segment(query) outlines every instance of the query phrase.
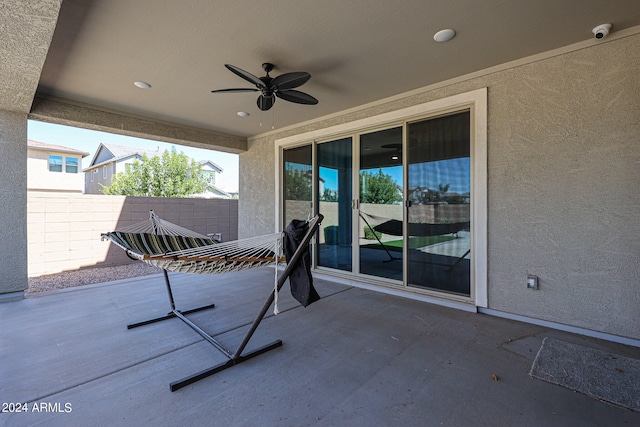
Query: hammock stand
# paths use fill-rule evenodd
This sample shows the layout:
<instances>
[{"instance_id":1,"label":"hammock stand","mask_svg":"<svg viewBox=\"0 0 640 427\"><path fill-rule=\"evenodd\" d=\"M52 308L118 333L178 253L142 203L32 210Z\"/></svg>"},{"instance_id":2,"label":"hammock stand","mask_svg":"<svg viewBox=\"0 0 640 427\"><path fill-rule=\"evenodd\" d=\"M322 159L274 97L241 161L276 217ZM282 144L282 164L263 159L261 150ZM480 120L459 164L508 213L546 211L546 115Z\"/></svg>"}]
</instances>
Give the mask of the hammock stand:
<instances>
[{"instance_id":1,"label":"hammock stand","mask_svg":"<svg viewBox=\"0 0 640 427\"><path fill-rule=\"evenodd\" d=\"M201 255L189 255L190 251L197 253L204 249L225 245L159 218L150 210L150 221L155 239L151 240L139 233L135 233L135 226L116 232L102 234L102 240L107 239L123 249L130 258L143 261L162 268L171 309L167 315L128 325L127 329L134 328L177 317L228 358L227 361L169 384L172 392L283 345L282 341L278 340L243 355L245 348L269 309L279 291L296 267L318 229L323 218L321 213L307 221L308 229L254 320L236 350L230 350L184 315L216 307L214 303L183 311L176 309L172 290L167 271L173 271L212 274L258 267L282 260L278 253L271 252L267 258L262 250L261 257L253 256L217 256L210 259ZM176 247L189 246L185 249L154 253ZM235 241L240 242L250 243L252 238ZM208 263L220 264L209 268Z\"/></svg>"},{"instance_id":2,"label":"hammock stand","mask_svg":"<svg viewBox=\"0 0 640 427\"><path fill-rule=\"evenodd\" d=\"M402 258L392 256L390 252L381 240L377 236L376 231L381 233L399 236L403 236L402 221L387 218L366 213L364 214L372 219L383 220L387 221L372 227L363 214L362 212L358 212L360 217L371 231L373 235L386 252L390 258L382 262L389 262L395 260L401 260ZM432 236L449 234L453 234L470 227L470 221L463 222L438 224L422 223L409 223L409 229L408 231L411 236ZM448 266L447 271L452 271L470 252L470 248L465 254L458 258L454 264Z\"/></svg>"},{"instance_id":3,"label":"hammock stand","mask_svg":"<svg viewBox=\"0 0 640 427\"><path fill-rule=\"evenodd\" d=\"M375 227L372 227L365 217L364 217L362 212L360 211L359 210L359 215L361 219L365 222L366 225L372 233L375 238L378 242L383 248L386 252L389 257L389 259L385 260L382 261L384 262L388 262L396 260L402 260L402 258L400 257L394 257L387 248L384 244L378 237L376 233Z\"/></svg>"}]
</instances>

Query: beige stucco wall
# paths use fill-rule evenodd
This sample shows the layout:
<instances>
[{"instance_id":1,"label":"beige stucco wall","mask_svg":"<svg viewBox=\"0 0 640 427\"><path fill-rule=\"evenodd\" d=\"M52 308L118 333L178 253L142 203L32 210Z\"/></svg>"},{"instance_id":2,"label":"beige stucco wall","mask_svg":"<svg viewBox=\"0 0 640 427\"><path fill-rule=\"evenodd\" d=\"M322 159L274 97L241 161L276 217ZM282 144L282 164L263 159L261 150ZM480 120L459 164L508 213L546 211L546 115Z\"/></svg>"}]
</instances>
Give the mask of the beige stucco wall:
<instances>
[{"instance_id":1,"label":"beige stucco wall","mask_svg":"<svg viewBox=\"0 0 640 427\"><path fill-rule=\"evenodd\" d=\"M119 265L131 262L122 250L107 241L101 241L100 234L118 229L149 218L150 208L163 219L202 234L221 233L224 241L237 240L237 200L160 198L93 195L68 193L38 192L29 191L27 198L28 260L28 273L30 277L93 266Z\"/></svg>"},{"instance_id":2,"label":"beige stucco wall","mask_svg":"<svg viewBox=\"0 0 640 427\"><path fill-rule=\"evenodd\" d=\"M79 192L82 193L84 186L84 175L81 170L82 166L82 158L81 156L64 153L29 150L27 160L27 188L30 190L49 190ZM65 173L64 163L62 172L53 172L49 171L49 154L58 155L64 157L72 157L78 159L78 173Z\"/></svg>"},{"instance_id":3,"label":"beige stucco wall","mask_svg":"<svg viewBox=\"0 0 640 427\"><path fill-rule=\"evenodd\" d=\"M12 298L11 294L24 290L27 286L27 246L26 242L27 228L24 220L27 208L26 187L26 177L27 173L26 164L27 139L26 114L10 112L0 110L0 156L5 166L0 168L0 258L2 265L0 269L0 301L6 298Z\"/></svg>"},{"instance_id":4,"label":"beige stucco wall","mask_svg":"<svg viewBox=\"0 0 640 427\"><path fill-rule=\"evenodd\" d=\"M315 123L250 140L248 152L240 155L240 221L241 238L275 228L274 179L275 174L274 141L278 139L375 115L481 88L488 87L488 304L491 309L637 339L640 335L640 293L637 288L640 277L640 83L640 34L631 36L532 61L452 83ZM540 289L535 292L525 288L526 273L540 276Z\"/></svg>"},{"instance_id":5,"label":"beige stucco wall","mask_svg":"<svg viewBox=\"0 0 640 427\"><path fill-rule=\"evenodd\" d=\"M62 0L40 0L31 2L2 2L0 8L3 17L0 21L0 33L3 37L0 46L0 115L0 157L4 165L0 169L0 255L2 262L0 269L0 302L22 297L22 292L27 286L27 244L26 240L27 230L25 219L26 214L27 138L27 116L33 100L42 68L55 27Z\"/></svg>"}]
</instances>

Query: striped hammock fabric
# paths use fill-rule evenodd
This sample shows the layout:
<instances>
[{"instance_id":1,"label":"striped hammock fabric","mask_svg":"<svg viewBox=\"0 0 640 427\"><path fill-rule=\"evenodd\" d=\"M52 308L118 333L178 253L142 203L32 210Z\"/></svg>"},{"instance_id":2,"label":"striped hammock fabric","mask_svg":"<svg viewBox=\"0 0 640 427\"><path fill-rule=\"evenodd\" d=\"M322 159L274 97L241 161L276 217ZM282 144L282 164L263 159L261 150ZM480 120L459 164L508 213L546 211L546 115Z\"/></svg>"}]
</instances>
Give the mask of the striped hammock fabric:
<instances>
[{"instance_id":1,"label":"striped hammock fabric","mask_svg":"<svg viewBox=\"0 0 640 427\"><path fill-rule=\"evenodd\" d=\"M213 274L238 271L286 261L282 252L282 243L283 233L276 233L228 242L220 242L159 218L152 210L149 220L115 231L102 234L102 240L106 239L125 250L130 257L169 271L200 274Z\"/></svg>"}]
</instances>

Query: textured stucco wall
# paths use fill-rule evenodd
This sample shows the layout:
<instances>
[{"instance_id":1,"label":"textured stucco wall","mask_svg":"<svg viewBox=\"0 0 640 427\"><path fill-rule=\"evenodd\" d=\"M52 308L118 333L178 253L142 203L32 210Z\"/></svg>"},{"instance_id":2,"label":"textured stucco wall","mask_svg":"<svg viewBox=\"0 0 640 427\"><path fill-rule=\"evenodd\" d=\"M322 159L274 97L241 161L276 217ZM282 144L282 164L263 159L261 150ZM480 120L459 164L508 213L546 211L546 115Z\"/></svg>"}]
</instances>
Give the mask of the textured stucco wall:
<instances>
[{"instance_id":1,"label":"textured stucco wall","mask_svg":"<svg viewBox=\"0 0 640 427\"><path fill-rule=\"evenodd\" d=\"M233 153L240 153L245 151L247 146L246 138L222 133L200 128L178 125L143 117L126 116L112 111L103 110L90 105L75 103L60 99L53 99L36 96L33 100L29 116L30 119L99 131L184 145L192 147L215 150Z\"/></svg>"},{"instance_id":2,"label":"textured stucco wall","mask_svg":"<svg viewBox=\"0 0 640 427\"><path fill-rule=\"evenodd\" d=\"M640 66L640 34L600 44L466 80L295 129L250 140L248 152L240 155L241 191L239 224L242 238L274 229L274 141L284 137L327 127L488 86L488 308L637 339L640 335L640 293L637 288L640 277ZM527 273L540 276L540 290L526 290L525 277Z\"/></svg>"},{"instance_id":3,"label":"textured stucco wall","mask_svg":"<svg viewBox=\"0 0 640 427\"><path fill-rule=\"evenodd\" d=\"M640 294L637 289L640 278L640 92L640 36L637 35L503 72L490 86L489 125L489 302L491 308L634 338L640 338ZM540 276L540 291L528 291L524 285L526 273Z\"/></svg>"},{"instance_id":4,"label":"textured stucco wall","mask_svg":"<svg viewBox=\"0 0 640 427\"><path fill-rule=\"evenodd\" d=\"M13 111L27 113L30 109L44 63L56 24L62 0L32 0L28 1L4 1L0 3L0 32L2 39L0 46L0 111Z\"/></svg>"},{"instance_id":5,"label":"textured stucco wall","mask_svg":"<svg viewBox=\"0 0 640 427\"><path fill-rule=\"evenodd\" d=\"M27 191L26 187L27 177L27 139L26 114L0 111L0 154L4 167L0 167L0 257L2 264L0 271L0 299L2 294L21 291L27 288L27 229L25 220L27 211Z\"/></svg>"},{"instance_id":6,"label":"textured stucco wall","mask_svg":"<svg viewBox=\"0 0 640 427\"><path fill-rule=\"evenodd\" d=\"M0 158L3 162L3 166L0 170L0 256L2 263L0 270L0 301L8 301L27 287L26 196L27 150L27 114L31 105L55 27L62 0L36 0L32 1L5 1L0 4L0 33L2 37L0 44Z\"/></svg>"}]
</instances>

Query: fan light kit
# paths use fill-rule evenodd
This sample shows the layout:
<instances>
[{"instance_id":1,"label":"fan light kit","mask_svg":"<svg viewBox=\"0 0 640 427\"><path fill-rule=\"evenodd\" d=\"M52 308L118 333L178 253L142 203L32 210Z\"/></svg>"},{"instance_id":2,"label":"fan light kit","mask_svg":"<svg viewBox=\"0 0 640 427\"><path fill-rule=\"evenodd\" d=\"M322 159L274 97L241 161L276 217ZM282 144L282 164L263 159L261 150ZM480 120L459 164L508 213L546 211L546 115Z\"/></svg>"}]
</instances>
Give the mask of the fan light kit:
<instances>
[{"instance_id":1,"label":"fan light kit","mask_svg":"<svg viewBox=\"0 0 640 427\"><path fill-rule=\"evenodd\" d=\"M268 74L274 69L274 65L270 63L265 63L261 65L267 76L262 77L257 77L250 73L230 64L225 64L226 68L238 76L249 82L254 84L256 88L236 88L213 90L212 93L227 93L262 92L257 101L258 108L262 111L267 111L274 105L276 97L292 102L300 104L314 105L318 103L317 99L310 95L293 89L302 85L310 79L310 74L306 72L292 72L283 74L273 78Z\"/></svg>"},{"instance_id":2,"label":"fan light kit","mask_svg":"<svg viewBox=\"0 0 640 427\"><path fill-rule=\"evenodd\" d=\"M151 88L151 85L148 83L140 81L136 81L135 83L134 81L134 85L139 88L143 89L147 89Z\"/></svg>"},{"instance_id":3,"label":"fan light kit","mask_svg":"<svg viewBox=\"0 0 640 427\"><path fill-rule=\"evenodd\" d=\"M445 29L438 31L433 37L436 42L446 42L450 40L455 37L456 33L455 30L451 29Z\"/></svg>"}]
</instances>

